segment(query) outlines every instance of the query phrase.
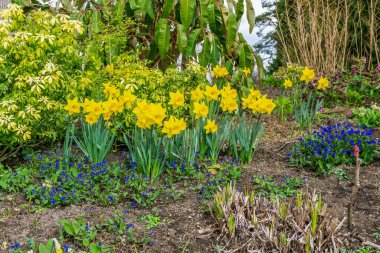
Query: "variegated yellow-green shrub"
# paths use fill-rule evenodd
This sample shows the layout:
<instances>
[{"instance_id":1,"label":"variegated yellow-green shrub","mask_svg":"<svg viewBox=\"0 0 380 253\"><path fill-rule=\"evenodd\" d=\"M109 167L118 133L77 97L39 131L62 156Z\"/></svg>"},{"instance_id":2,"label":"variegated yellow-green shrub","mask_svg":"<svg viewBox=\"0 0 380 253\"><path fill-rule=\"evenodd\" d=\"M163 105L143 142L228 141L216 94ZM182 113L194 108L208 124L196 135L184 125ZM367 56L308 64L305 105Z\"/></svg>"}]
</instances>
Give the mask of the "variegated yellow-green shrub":
<instances>
[{"instance_id":1,"label":"variegated yellow-green shrub","mask_svg":"<svg viewBox=\"0 0 380 253\"><path fill-rule=\"evenodd\" d=\"M73 77L77 76L81 66L80 48L76 37L84 32L80 22L72 20L66 15L54 15L44 11L32 11L26 15L19 6L12 4L0 12L0 152L0 159L4 159L7 153L16 146L22 146L26 144L43 142L47 143L55 140L64 134L65 124L65 114L62 108L66 101L67 96L75 90L80 90L81 83L73 81Z\"/></svg>"}]
</instances>

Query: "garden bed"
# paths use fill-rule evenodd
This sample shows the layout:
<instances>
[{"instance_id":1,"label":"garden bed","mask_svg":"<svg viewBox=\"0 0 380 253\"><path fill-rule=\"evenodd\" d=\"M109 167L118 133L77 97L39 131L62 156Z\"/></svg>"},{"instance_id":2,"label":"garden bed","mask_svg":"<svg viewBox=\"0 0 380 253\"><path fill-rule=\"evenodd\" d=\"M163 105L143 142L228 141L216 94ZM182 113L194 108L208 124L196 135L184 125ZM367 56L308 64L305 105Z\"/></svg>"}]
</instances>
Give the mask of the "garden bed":
<instances>
[{"instance_id":1,"label":"garden bed","mask_svg":"<svg viewBox=\"0 0 380 253\"><path fill-rule=\"evenodd\" d=\"M117 252L142 252L182 252L185 248L185 252L216 252L218 234L209 216L202 207L198 199L197 193L192 190L196 182L192 182L185 188L181 182L175 185L178 189L182 189L187 192L182 198L176 201L167 203L156 203L153 207L155 212L164 223L153 230L152 238L153 242L147 245L134 246L130 244L117 241L112 233L102 233L98 240L114 246ZM141 229L140 234L152 232L144 227L144 223L137 221L140 216L152 213L152 208L134 208L127 203L104 207L88 204L42 209L37 212L29 212L30 205L22 196L2 195L0 227L0 238L4 241L25 243L26 238L33 238L37 241L45 242L47 238L57 237L59 229L59 220L81 217L93 224L112 217L114 213L128 211L125 215L126 220L134 225L137 230ZM288 159L286 154L289 150L289 145L276 152L284 143L281 139L285 139L284 135L273 141L267 136L261 145L252 163L246 166L237 185L239 189L243 190L251 186L251 175L271 177L277 180L285 176L307 177L307 181L302 189L311 191L315 190L322 195L324 200L333 211L333 216L339 220L343 219L347 210L346 205L353 185L354 166L343 166L350 179L342 181L335 175L317 176L313 173L306 171L299 171L288 167ZM380 175L378 171L380 167L380 161L375 161L374 163L361 169L361 186L354 209L354 233L349 235L346 224L341 232L344 236L344 244L346 248L356 248L361 245L362 241L373 241L376 228L380 226L379 216L380 210Z\"/></svg>"}]
</instances>

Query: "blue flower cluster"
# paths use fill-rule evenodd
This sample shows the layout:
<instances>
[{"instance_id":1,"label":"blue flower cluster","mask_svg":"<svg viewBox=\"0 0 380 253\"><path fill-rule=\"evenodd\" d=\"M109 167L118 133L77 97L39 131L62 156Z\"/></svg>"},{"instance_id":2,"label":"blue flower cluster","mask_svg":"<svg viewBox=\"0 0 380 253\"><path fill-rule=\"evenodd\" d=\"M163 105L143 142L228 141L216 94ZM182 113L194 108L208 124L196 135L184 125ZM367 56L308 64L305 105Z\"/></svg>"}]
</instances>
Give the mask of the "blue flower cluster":
<instances>
[{"instance_id":1,"label":"blue flower cluster","mask_svg":"<svg viewBox=\"0 0 380 253\"><path fill-rule=\"evenodd\" d=\"M27 155L25 164L16 168L15 172L8 171L4 175L0 177L0 187L8 191L12 191L16 192L23 191L27 199L34 201L37 205L47 206L66 205L82 201L91 202L97 202L101 204L115 204L123 200L130 200L132 208L137 206L135 198L139 198L139 205L153 193L151 186L151 180L136 173L135 169L136 163L132 161L124 151L109 157L112 162L104 161L98 164L91 164L86 157L72 157L71 162L67 163L60 154L53 155L49 152L43 152L37 155Z\"/></svg>"},{"instance_id":2,"label":"blue flower cluster","mask_svg":"<svg viewBox=\"0 0 380 253\"><path fill-rule=\"evenodd\" d=\"M357 128L356 128L350 124L341 122L336 124L330 124L327 126L321 126L319 131L315 131L310 135L304 138L300 138L298 143L293 146L292 151L287 155L290 157L291 165L299 167L309 167L320 173L330 169L335 166L341 164L352 164L354 161L354 146L359 146L360 154L363 164L367 164L377 157L378 157L378 144L380 144L380 140L372 138L373 130L361 125Z\"/></svg>"}]
</instances>

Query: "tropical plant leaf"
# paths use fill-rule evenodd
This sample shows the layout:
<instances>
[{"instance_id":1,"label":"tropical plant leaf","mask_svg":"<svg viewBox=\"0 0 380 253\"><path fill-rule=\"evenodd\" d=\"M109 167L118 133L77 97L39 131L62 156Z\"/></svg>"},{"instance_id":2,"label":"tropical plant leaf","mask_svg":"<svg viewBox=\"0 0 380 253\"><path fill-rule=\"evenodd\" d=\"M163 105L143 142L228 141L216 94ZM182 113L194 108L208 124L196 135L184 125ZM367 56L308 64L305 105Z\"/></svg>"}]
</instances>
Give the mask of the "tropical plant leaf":
<instances>
[{"instance_id":1,"label":"tropical plant leaf","mask_svg":"<svg viewBox=\"0 0 380 253\"><path fill-rule=\"evenodd\" d=\"M103 25L101 21L100 14L100 12L99 11L96 11L92 12L92 17L91 21L92 31L95 33L100 33L102 31L102 27Z\"/></svg>"},{"instance_id":2,"label":"tropical plant leaf","mask_svg":"<svg viewBox=\"0 0 380 253\"><path fill-rule=\"evenodd\" d=\"M262 58L260 56L253 52L253 55L255 59L255 62L257 66L258 78L260 85L262 84L262 80L264 75L264 66Z\"/></svg>"},{"instance_id":3,"label":"tropical plant leaf","mask_svg":"<svg viewBox=\"0 0 380 253\"><path fill-rule=\"evenodd\" d=\"M226 0L228 8L229 13L230 12L233 12L234 10L234 1L232 0Z\"/></svg>"},{"instance_id":4,"label":"tropical plant leaf","mask_svg":"<svg viewBox=\"0 0 380 253\"><path fill-rule=\"evenodd\" d=\"M221 14L221 18L226 30L228 29L227 26L228 19L229 15L229 11L228 11L227 7L222 4L219 4L218 6Z\"/></svg>"},{"instance_id":5,"label":"tropical plant leaf","mask_svg":"<svg viewBox=\"0 0 380 253\"><path fill-rule=\"evenodd\" d=\"M200 13L201 11L200 18L200 23L203 28L207 27L208 21L208 0L200 0Z\"/></svg>"},{"instance_id":6,"label":"tropical plant leaf","mask_svg":"<svg viewBox=\"0 0 380 253\"><path fill-rule=\"evenodd\" d=\"M255 23L255 11L251 0L246 0L246 10L247 18L249 25L249 32L252 33Z\"/></svg>"},{"instance_id":7,"label":"tropical plant leaf","mask_svg":"<svg viewBox=\"0 0 380 253\"><path fill-rule=\"evenodd\" d=\"M137 1L138 5L138 9L143 13L147 13L150 18L153 19L155 18L155 13L152 2L151 0L139 0Z\"/></svg>"},{"instance_id":8,"label":"tropical plant leaf","mask_svg":"<svg viewBox=\"0 0 380 253\"><path fill-rule=\"evenodd\" d=\"M251 68L252 66L252 56L248 45L244 44L239 44L237 51L238 53L239 67L242 68Z\"/></svg>"},{"instance_id":9,"label":"tropical plant leaf","mask_svg":"<svg viewBox=\"0 0 380 253\"><path fill-rule=\"evenodd\" d=\"M232 46L233 48L233 44L236 40L237 30L236 16L234 13L230 13L228 14L227 27L227 38L226 42L227 50L231 50Z\"/></svg>"},{"instance_id":10,"label":"tropical plant leaf","mask_svg":"<svg viewBox=\"0 0 380 253\"><path fill-rule=\"evenodd\" d=\"M201 29L200 30L199 28L192 31L189 38L187 47L186 52L186 57L188 58L194 54L196 43L198 37L200 33Z\"/></svg>"},{"instance_id":11,"label":"tropical plant leaf","mask_svg":"<svg viewBox=\"0 0 380 253\"><path fill-rule=\"evenodd\" d=\"M161 57L164 58L167 56L169 50L170 42L170 28L168 24L166 19L160 19L157 24L155 35L156 42L158 46L159 52Z\"/></svg>"},{"instance_id":12,"label":"tropical plant leaf","mask_svg":"<svg viewBox=\"0 0 380 253\"><path fill-rule=\"evenodd\" d=\"M221 56L221 54L218 41L217 38L214 37L213 39L211 53L211 62L213 67L219 64Z\"/></svg>"},{"instance_id":13,"label":"tropical plant leaf","mask_svg":"<svg viewBox=\"0 0 380 253\"><path fill-rule=\"evenodd\" d=\"M240 21L244 13L244 0L238 0L238 1L235 6L236 19L238 23Z\"/></svg>"},{"instance_id":14,"label":"tropical plant leaf","mask_svg":"<svg viewBox=\"0 0 380 253\"><path fill-rule=\"evenodd\" d=\"M208 7L208 21L211 31L213 31L215 34L217 30L216 24L215 9L215 5L213 4L209 4Z\"/></svg>"},{"instance_id":15,"label":"tropical plant leaf","mask_svg":"<svg viewBox=\"0 0 380 253\"><path fill-rule=\"evenodd\" d=\"M174 0L165 0L164 3L162 11L161 18L168 18L170 15L173 9L175 4Z\"/></svg>"},{"instance_id":16,"label":"tropical plant leaf","mask_svg":"<svg viewBox=\"0 0 380 253\"><path fill-rule=\"evenodd\" d=\"M211 54L210 53L211 48L209 39L206 36L203 40L204 42L202 46L202 51L199 56L199 62L201 66L206 67L208 64L209 63Z\"/></svg>"},{"instance_id":17,"label":"tropical plant leaf","mask_svg":"<svg viewBox=\"0 0 380 253\"><path fill-rule=\"evenodd\" d=\"M193 21L194 14L196 6L196 1L194 0L180 0L180 16L181 22L184 27L184 30L188 30L188 29Z\"/></svg>"},{"instance_id":18,"label":"tropical plant leaf","mask_svg":"<svg viewBox=\"0 0 380 253\"><path fill-rule=\"evenodd\" d=\"M186 33L182 24L177 23L177 42L178 48L181 53L184 53L186 49L187 43L187 37Z\"/></svg>"}]
</instances>

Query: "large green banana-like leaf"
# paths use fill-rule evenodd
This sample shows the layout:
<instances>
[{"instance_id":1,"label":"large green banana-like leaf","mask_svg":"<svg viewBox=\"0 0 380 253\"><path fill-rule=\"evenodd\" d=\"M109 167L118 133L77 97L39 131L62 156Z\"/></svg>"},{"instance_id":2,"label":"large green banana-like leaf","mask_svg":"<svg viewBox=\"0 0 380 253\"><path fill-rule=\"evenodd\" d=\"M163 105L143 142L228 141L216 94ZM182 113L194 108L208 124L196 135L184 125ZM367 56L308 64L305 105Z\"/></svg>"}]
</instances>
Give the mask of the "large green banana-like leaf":
<instances>
[{"instance_id":1,"label":"large green banana-like leaf","mask_svg":"<svg viewBox=\"0 0 380 253\"><path fill-rule=\"evenodd\" d=\"M159 52L161 57L164 58L167 56L169 50L170 42L170 28L168 24L166 19L160 19L157 24L155 32L155 39L158 46Z\"/></svg>"},{"instance_id":2,"label":"large green banana-like leaf","mask_svg":"<svg viewBox=\"0 0 380 253\"><path fill-rule=\"evenodd\" d=\"M186 57L188 58L194 54L196 44L198 36L199 36L201 29L198 28L198 29L193 30L190 35L189 38L186 50Z\"/></svg>"},{"instance_id":3,"label":"large green banana-like leaf","mask_svg":"<svg viewBox=\"0 0 380 253\"><path fill-rule=\"evenodd\" d=\"M189 30L188 29L193 21L195 9L196 7L196 0L180 0L180 17L182 25L183 25L185 30Z\"/></svg>"},{"instance_id":4,"label":"large green banana-like leaf","mask_svg":"<svg viewBox=\"0 0 380 253\"><path fill-rule=\"evenodd\" d=\"M215 34L217 30L216 22L215 11L215 5L213 4L209 4L208 7L208 21L211 31L213 31Z\"/></svg>"},{"instance_id":5,"label":"large green banana-like leaf","mask_svg":"<svg viewBox=\"0 0 380 253\"><path fill-rule=\"evenodd\" d=\"M161 18L168 18L170 15L174 7L175 3L175 1L173 0L165 0L164 3L162 11Z\"/></svg>"},{"instance_id":6,"label":"large green banana-like leaf","mask_svg":"<svg viewBox=\"0 0 380 253\"><path fill-rule=\"evenodd\" d=\"M253 64L253 57L254 57L251 53L250 46L246 45L248 44L240 43L237 50L238 54L239 66L241 68L252 68Z\"/></svg>"},{"instance_id":7,"label":"large green banana-like leaf","mask_svg":"<svg viewBox=\"0 0 380 253\"><path fill-rule=\"evenodd\" d=\"M177 23L177 42L178 48L181 53L184 53L186 49L187 43L187 39L186 30L185 32L182 24Z\"/></svg>"},{"instance_id":8,"label":"large green banana-like leaf","mask_svg":"<svg viewBox=\"0 0 380 253\"><path fill-rule=\"evenodd\" d=\"M258 79L260 83L261 86L262 84L262 79L264 75L264 66L262 58L258 55L254 53L253 52L253 56L254 56L257 67L258 77Z\"/></svg>"},{"instance_id":9,"label":"large green banana-like leaf","mask_svg":"<svg viewBox=\"0 0 380 253\"><path fill-rule=\"evenodd\" d=\"M138 0L137 2L139 11L143 13L147 13L150 18L153 19L155 18L155 13L152 2L151 0Z\"/></svg>"},{"instance_id":10,"label":"large green banana-like leaf","mask_svg":"<svg viewBox=\"0 0 380 253\"><path fill-rule=\"evenodd\" d=\"M244 13L244 0L238 0L238 1L235 6L236 14L237 18L236 16L236 19L238 23L241 19Z\"/></svg>"},{"instance_id":11,"label":"large green banana-like leaf","mask_svg":"<svg viewBox=\"0 0 380 253\"><path fill-rule=\"evenodd\" d=\"M91 21L92 31L95 33L99 33L103 30L102 29L103 24L101 20L100 13L99 11L93 11L92 13L92 17Z\"/></svg>"},{"instance_id":12,"label":"large green banana-like leaf","mask_svg":"<svg viewBox=\"0 0 380 253\"><path fill-rule=\"evenodd\" d=\"M199 55L199 62L201 66L206 67L209 63L211 54L210 53L211 48L209 39L206 37L204 37L203 42L204 42L202 46L202 51Z\"/></svg>"},{"instance_id":13,"label":"large green banana-like leaf","mask_svg":"<svg viewBox=\"0 0 380 253\"><path fill-rule=\"evenodd\" d=\"M249 32L252 33L254 27L255 21L255 11L251 0L246 0L246 12L249 25Z\"/></svg>"},{"instance_id":14,"label":"large green banana-like leaf","mask_svg":"<svg viewBox=\"0 0 380 253\"><path fill-rule=\"evenodd\" d=\"M227 32L227 38L226 42L227 50L231 50L233 46L233 43L236 41L237 29L236 15L235 14L230 12L228 15L227 26L226 28Z\"/></svg>"},{"instance_id":15,"label":"large green banana-like leaf","mask_svg":"<svg viewBox=\"0 0 380 253\"><path fill-rule=\"evenodd\" d=\"M239 45L237 51L238 55L239 67L242 68L248 68L252 69L254 67L255 59L254 53L252 48L253 47L249 46L242 33L240 33L238 34L239 38Z\"/></svg>"},{"instance_id":16,"label":"large green banana-like leaf","mask_svg":"<svg viewBox=\"0 0 380 253\"><path fill-rule=\"evenodd\" d=\"M201 11L200 17L200 21L201 27L205 28L207 26L208 20L208 0L200 0L200 13Z\"/></svg>"},{"instance_id":17,"label":"large green banana-like leaf","mask_svg":"<svg viewBox=\"0 0 380 253\"><path fill-rule=\"evenodd\" d=\"M128 2L130 6L131 9L134 10L138 9L139 6L137 5L136 0L129 0Z\"/></svg>"},{"instance_id":18,"label":"large green banana-like leaf","mask_svg":"<svg viewBox=\"0 0 380 253\"><path fill-rule=\"evenodd\" d=\"M230 12L234 12L234 0L226 0L228 8L229 13Z\"/></svg>"},{"instance_id":19,"label":"large green banana-like leaf","mask_svg":"<svg viewBox=\"0 0 380 253\"><path fill-rule=\"evenodd\" d=\"M221 15L222 21L225 26L228 26L225 24L227 24L229 12L227 8L223 4L219 4L218 6L221 13ZM227 31L227 27L225 27L226 29Z\"/></svg>"},{"instance_id":20,"label":"large green banana-like leaf","mask_svg":"<svg viewBox=\"0 0 380 253\"><path fill-rule=\"evenodd\" d=\"M216 37L213 37L213 40L211 44L212 45L211 52L211 62L213 67L219 64L221 56L221 52L219 47L219 43Z\"/></svg>"}]
</instances>

